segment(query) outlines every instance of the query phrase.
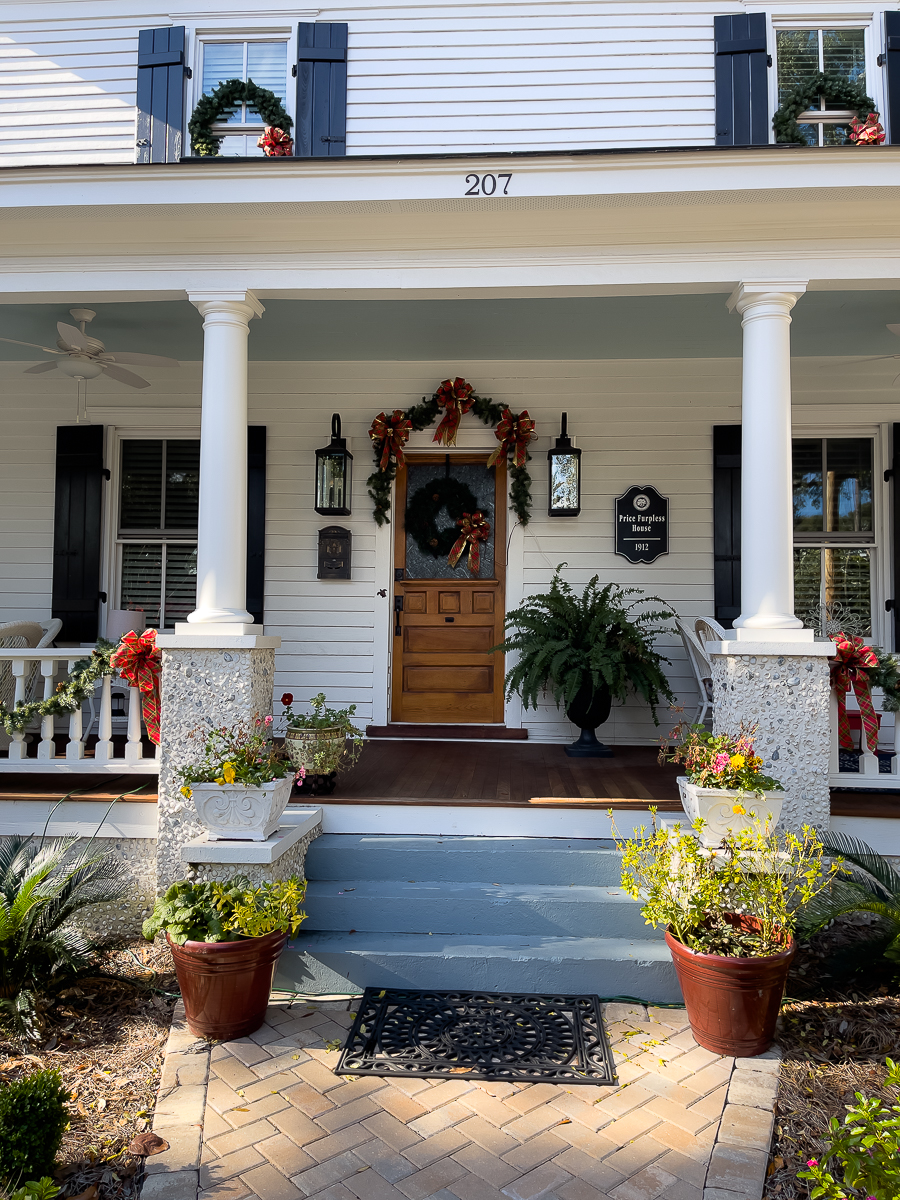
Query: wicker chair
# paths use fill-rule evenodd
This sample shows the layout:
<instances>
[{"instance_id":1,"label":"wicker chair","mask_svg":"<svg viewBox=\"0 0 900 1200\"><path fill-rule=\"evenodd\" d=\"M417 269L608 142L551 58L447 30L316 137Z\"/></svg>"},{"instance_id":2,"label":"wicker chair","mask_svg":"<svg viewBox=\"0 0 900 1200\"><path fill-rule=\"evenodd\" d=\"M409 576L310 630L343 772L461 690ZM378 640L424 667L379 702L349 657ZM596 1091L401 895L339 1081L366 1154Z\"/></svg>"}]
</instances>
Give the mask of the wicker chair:
<instances>
[{"instance_id":1,"label":"wicker chair","mask_svg":"<svg viewBox=\"0 0 900 1200\"><path fill-rule=\"evenodd\" d=\"M676 618L675 623L681 636L686 653L697 683L699 694L699 704L693 723L698 724L705 722L708 714L712 712L714 705L712 686L712 671L711 662L701 642L687 624Z\"/></svg>"},{"instance_id":2,"label":"wicker chair","mask_svg":"<svg viewBox=\"0 0 900 1200\"><path fill-rule=\"evenodd\" d=\"M703 647L707 641L717 642L728 640L728 634L724 627L711 618L696 618L694 625L696 636Z\"/></svg>"}]
</instances>

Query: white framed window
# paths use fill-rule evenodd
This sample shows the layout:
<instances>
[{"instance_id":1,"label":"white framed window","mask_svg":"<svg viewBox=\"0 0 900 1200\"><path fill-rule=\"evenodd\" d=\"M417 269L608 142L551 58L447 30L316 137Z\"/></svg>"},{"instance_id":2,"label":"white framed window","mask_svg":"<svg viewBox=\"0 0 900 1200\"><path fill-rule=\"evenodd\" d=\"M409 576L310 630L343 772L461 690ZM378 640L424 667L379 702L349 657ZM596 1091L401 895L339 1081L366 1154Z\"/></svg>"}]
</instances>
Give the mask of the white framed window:
<instances>
[{"instance_id":1,"label":"white framed window","mask_svg":"<svg viewBox=\"0 0 900 1200\"><path fill-rule=\"evenodd\" d=\"M291 59L289 35L274 32L269 35L243 36L239 34L202 35L198 36L195 97L194 103L203 95L208 94L224 81L232 79L250 80L278 96L288 113L293 116L290 96L293 89L289 87ZM227 118L213 126L213 133L223 138L220 150L221 155L263 156L256 143L264 128L264 124L258 113L243 104Z\"/></svg>"},{"instance_id":2,"label":"white framed window","mask_svg":"<svg viewBox=\"0 0 900 1200\"><path fill-rule=\"evenodd\" d=\"M810 80L820 72L837 75L870 91L867 84L868 26L861 18L858 24L847 24L837 21L826 24L784 27L780 21L774 30L776 90L775 106L780 106L787 91ZM822 95L809 108L797 118L802 138L811 146L845 145L849 141L850 121L856 116L855 112L838 108Z\"/></svg>"},{"instance_id":3,"label":"white framed window","mask_svg":"<svg viewBox=\"0 0 900 1200\"><path fill-rule=\"evenodd\" d=\"M123 437L120 441L116 478L114 576L115 607L144 610L148 628L173 629L176 621L184 621L196 605L196 570L200 439L181 437Z\"/></svg>"}]
</instances>

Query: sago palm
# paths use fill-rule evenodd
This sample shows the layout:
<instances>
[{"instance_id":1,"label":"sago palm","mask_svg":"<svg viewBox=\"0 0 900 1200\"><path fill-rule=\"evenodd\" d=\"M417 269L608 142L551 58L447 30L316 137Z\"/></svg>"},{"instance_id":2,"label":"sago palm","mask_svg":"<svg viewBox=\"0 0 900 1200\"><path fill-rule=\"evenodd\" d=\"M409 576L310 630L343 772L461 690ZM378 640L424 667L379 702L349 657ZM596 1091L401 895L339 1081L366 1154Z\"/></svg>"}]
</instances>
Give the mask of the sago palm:
<instances>
[{"instance_id":1,"label":"sago palm","mask_svg":"<svg viewBox=\"0 0 900 1200\"><path fill-rule=\"evenodd\" d=\"M96 938L80 927L74 918L90 906L117 901L126 893L118 865L110 853L91 849L90 842L81 850L74 849L77 838L57 839L44 846L32 839L12 836L0 839L0 1023L12 1032L33 1038L40 1032L42 1016L57 989L96 968L95 954L110 943L111 939Z\"/></svg>"}]
</instances>

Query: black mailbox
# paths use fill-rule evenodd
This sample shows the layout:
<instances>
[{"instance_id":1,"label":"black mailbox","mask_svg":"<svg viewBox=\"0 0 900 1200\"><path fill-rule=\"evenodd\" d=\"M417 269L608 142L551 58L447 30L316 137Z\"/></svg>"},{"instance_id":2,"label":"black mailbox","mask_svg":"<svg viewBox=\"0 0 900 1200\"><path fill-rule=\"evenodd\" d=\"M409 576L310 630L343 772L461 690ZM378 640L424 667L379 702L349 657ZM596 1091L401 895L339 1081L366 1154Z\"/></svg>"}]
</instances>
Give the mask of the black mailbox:
<instances>
[{"instance_id":1,"label":"black mailbox","mask_svg":"<svg viewBox=\"0 0 900 1200\"><path fill-rule=\"evenodd\" d=\"M317 579L351 579L351 530L338 526L330 526L319 530Z\"/></svg>"}]
</instances>

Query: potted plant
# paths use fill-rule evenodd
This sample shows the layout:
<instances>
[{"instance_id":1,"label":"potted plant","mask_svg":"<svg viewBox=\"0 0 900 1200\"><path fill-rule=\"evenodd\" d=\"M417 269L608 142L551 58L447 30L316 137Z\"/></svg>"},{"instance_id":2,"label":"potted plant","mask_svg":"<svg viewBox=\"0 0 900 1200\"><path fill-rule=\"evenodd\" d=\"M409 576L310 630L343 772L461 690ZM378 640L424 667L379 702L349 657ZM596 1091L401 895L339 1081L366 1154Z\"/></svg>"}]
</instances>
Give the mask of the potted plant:
<instances>
[{"instance_id":1,"label":"potted plant","mask_svg":"<svg viewBox=\"0 0 900 1200\"><path fill-rule=\"evenodd\" d=\"M269 1000L274 972L289 935L293 937L306 915L298 909L305 895L306 883L295 877L254 887L246 877L236 876L225 882L175 882L156 903L152 914L143 924L143 936L151 942L160 931L164 932L172 952L189 1028L196 1035L226 1040L247 1036L262 1025Z\"/></svg>"},{"instance_id":2,"label":"potted plant","mask_svg":"<svg viewBox=\"0 0 900 1200\"><path fill-rule=\"evenodd\" d=\"M339 710L327 707L325 694L320 692L310 700L312 713L294 713L293 708L293 693L285 692L281 698L286 722L285 749L295 768L306 776L299 789L306 794L326 794L334 789L338 770L354 765L358 758L363 742L361 733L352 720L356 711L356 704L351 704L347 709Z\"/></svg>"},{"instance_id":3,"label":"potted plant","mask_svg":"<svg viewBox=\"0 0 900 1200\"><path fill-rule=\"evenodd\" d=\"M798 911L827 887L832 876L843 869L838 861L823 867L824 847L812 829L806 826L799 835L788 832L780 836L759 825L724 835L720 849L711 849L700 843L701 819L692 828L658 826L654 809L650 834L642 826L639 837L616 845L623 855L621 884L627 894L644 902L641 912L650 926L664 926L695 1041L715 1054L746 1057L761 1054L771 1046L788 971L795 952L794 932Z\"/></svg>"},{"instance_id":4,"label":"potted plant","mask_svg":"<svg viewBox=\"0 0 900 1200\"><path fill-rule=\"evenodd\" d=\"M199 762L182 767L176 774L182 785L180 789L185 798L192 799L198 815L212 840L229 839L264 841L274 832L290 798L294 771L283 750L275 746L271 736L272 716L256 718L252 725L193 730L191 737L206 735L203 755Z\"/></svg>"},{"instance_id":5,"label":"potted plant","mask_svg":"<svg viewBox=\"0 0 900 1200\"><path fill-rule=\"evenodd\" d=\"M553 575L549 593L533 595L507 614L506 625L515 632L492 650L517 654L517 660L506 676L507 695L520 694L525 708L536 708L543 692L549 693L558 707L564 706L567 718L582 729L580 738L565 749L568 755L578 757L609 757L613 752L597 740L594 729L607 720L613 700L623 701L632 689L649 704L656 723L656 707L663 698L671 702L675 699L661 666L668 661L654 649L654 640L662 630L654 622L671 617L669 609L635 611L646 600L663 603L654 597L644 598L639 589L610 584L601 588L595 574L579 597L561 576L562 563Z\"/></svg>"},{"instance_id":6,"label":"potted plant","mask_svg":"<svg viewBox=\"0 0 900 1200\"><path fill-rule=\"evenodd\" d=\"M759 825L772 831L780 818L783 800L783 787L778 781L762 773L763 759L754 752L755 726L748 730L742 725L736 735L710 733L704 726L679 723L670 736L677 742L670 753L665 745L660 753L660 760L684 764L687 774L677 778L683 810L693 822L701 818L700 841L709 848L719 846L724 836Z\"/></svg>"}]
</instances>

